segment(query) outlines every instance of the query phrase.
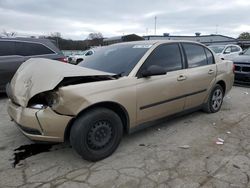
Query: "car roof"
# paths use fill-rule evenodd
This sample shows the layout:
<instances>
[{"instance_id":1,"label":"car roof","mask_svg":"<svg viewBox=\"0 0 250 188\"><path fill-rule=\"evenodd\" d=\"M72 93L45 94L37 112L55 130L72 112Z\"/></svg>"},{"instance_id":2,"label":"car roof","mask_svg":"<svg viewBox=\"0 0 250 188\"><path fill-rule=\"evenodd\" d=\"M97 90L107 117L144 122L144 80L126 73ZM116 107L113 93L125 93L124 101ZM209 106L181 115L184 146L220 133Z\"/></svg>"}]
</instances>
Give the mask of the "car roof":
<instances>
[{"instance_id":1,"label":"car roof","mask_svg":"<svg viewBox=\"0 0 250 188\"><path fill-rule=\"evenodd\" d=\"M58 54L61 54L62 53L55 45L51 40L43 38L32 38L18 37L14 37L10 38L6 37L2 38L0 36L0 41L11 41L24 42L39 43L44 45L48 47L54 51Z\"/></svg>"},{"instance_id":2,"label":"car roof","mask_svg":"<svg viewBox=\"0 0 250 188\"><path fill-rule=\"evenodd\" d=\"M171 43L180 43L178 42L184 43L188 43L199 44L204 46L203 44L198 42L185 40L145 40L141 41L137 41L125 42L113 44L111 45L117 45L130 44L134 45L132 44L137 45L152 45L156 44Z\"/></svg>"}]
</instances>

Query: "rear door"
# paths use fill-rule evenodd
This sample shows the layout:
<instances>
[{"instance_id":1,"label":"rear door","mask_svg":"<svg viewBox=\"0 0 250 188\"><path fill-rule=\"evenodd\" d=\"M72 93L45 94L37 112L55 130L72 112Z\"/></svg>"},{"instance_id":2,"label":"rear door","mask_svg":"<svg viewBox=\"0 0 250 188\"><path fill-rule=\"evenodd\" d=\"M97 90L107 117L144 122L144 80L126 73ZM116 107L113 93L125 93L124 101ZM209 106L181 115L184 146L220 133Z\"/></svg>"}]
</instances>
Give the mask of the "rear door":
<instances>
[{"instance_id":1,"label":"rear door","mask_svg":"<svg viewBox=\"0 0 250 188\"><path fill-rule=\"evenodd\" d=\"M145 122L163 117L183 110L185 98L185 93L183 89L183 82L178 80L182 79L183 71L183 60L179 44L177 43L173 43L169 44L164 44L159 46L151 53L142 66L139 71L137 75L138 76L137 83L137 125ZM161 75L148 77L141 77L141 72L146 69L152 65L156 65L161 67L167 72L165 75Z\"/></svg>"},{"instance_id":2,"label":"rear door","mask_svg":"<svg viewBox=\"0 0 250 188\"><path fill-rule=\"evenodd\" d=\"M187 94L186 100L184 109L188 109L199 106L199 105L203 104L205 99L210 91L210 89L213 85L214 84L217 71L215 61L213 55L210 50L209 50L205 47L201 45L192 43L182 43L183 48L186 58L186 67L187 67L185 75L187 79L185 81L185 87Z\"/></svg>"}]
</instances>

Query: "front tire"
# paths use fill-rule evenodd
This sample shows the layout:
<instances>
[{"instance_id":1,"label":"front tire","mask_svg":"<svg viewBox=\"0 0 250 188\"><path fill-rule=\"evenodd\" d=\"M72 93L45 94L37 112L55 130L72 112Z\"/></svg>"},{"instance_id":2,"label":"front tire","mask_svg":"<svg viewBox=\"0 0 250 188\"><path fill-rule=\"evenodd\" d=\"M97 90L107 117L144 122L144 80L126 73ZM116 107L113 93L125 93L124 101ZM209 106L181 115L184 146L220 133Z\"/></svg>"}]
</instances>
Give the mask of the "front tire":
<instances>
[{"instance_id":1,"label":"front tire","mask_svg":"<svg viewBox=\"0 0 250 188\"><path fill-rule=\"evenodd\" d=\"M219 111L222 105L224 96L224 92L222 86L221 86L218 84L216 84L212 90L209 96L207 103L204 104L203 110L208 113L215 113Z\"/></svg>"},{"instance_id":2,"label":"front tire","mask_svg":"<svg viewBox=\"0 0 250 188\"><path fill-rule=\"evenodd\" d=\"M117 148L121 140L123 133L123 127L122 122L120 118L116 113L111 110L104 108L96 108L91 110L79 116L75 121L72 126L70 134L70 141L73 148L80 155L86 160L91 161L97 161L105 158L111 155Z\"/></svg>"}]
</instances>

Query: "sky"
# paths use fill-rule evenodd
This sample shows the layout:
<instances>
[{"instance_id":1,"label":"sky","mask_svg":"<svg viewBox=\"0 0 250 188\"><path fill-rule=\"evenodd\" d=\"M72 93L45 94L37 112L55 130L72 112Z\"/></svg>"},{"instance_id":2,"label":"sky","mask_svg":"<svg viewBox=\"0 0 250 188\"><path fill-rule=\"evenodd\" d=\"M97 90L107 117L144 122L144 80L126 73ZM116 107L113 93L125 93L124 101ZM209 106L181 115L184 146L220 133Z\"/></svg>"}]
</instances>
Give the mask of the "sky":
<instances>
[{"instance_id":1,"label":"sky","mask_svg":"<svg viewBox=\"0 0 250 188\"><path fill-rule=\"evenodd\" d=\"M0 0L0 34L4 30L8 32L16 32L20 35L48 35L55 32L60 32L62 37L75 40L84 40L91 32L101 32L104 37L108 37L124 35L134 33L140 35L154 35L155 15L156 17L156 34L161 35L164 33L170 33L170 35L194 35L195 32L199 32L203 35L208 34L216 34L216 33L233 37L238 37L241 32L250 32L250 15L249 17L250 4L250 0L218 0L214 1L208 0L118 0L47 0Z\"/></svg>"}]
</instances>

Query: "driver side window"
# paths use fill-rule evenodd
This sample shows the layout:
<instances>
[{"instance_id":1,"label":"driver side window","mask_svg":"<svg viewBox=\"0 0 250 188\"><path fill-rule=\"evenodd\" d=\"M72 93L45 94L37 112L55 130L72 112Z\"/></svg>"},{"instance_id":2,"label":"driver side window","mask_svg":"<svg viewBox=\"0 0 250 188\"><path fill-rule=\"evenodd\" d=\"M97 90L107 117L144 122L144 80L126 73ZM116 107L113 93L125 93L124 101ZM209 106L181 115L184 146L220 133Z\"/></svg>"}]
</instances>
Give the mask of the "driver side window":
<instances>
[{"instance_id":1,"label":"driver side window","mask_svg":"<svg viewBox=\"0 0 250 188\"><path fill-rule=\"evenodd\" d=\"M182 69L182 59L180 51L179 46L178 44L164 44L159 46L151 53L142 66L140 70L140 72L141 72L148 69L147 68L153 65L159 66L167 72Z\"/></svg>"}]
</instances>

